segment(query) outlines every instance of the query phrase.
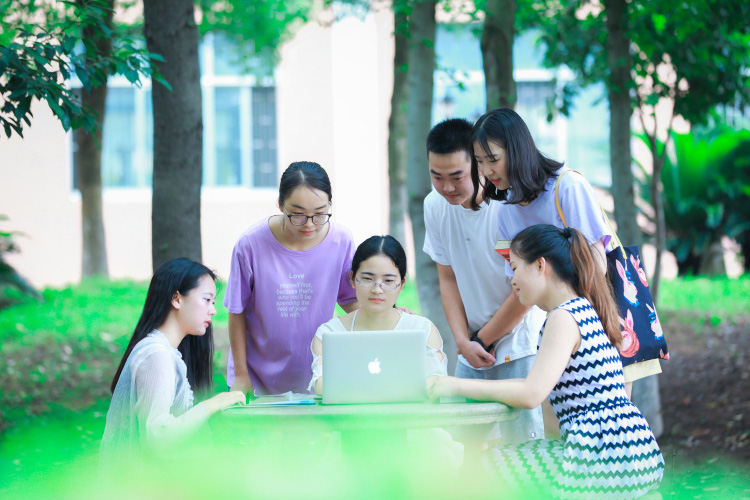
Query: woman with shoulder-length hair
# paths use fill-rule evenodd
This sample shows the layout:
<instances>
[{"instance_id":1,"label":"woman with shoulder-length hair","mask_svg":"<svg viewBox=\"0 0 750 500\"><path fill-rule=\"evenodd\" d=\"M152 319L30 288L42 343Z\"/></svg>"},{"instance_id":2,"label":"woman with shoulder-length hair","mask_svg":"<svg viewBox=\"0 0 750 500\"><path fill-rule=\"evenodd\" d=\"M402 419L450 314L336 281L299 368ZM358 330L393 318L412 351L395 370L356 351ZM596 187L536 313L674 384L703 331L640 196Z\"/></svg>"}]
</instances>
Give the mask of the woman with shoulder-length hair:
<instances>
[{"instance_id":1,"label":"woman with shoulder-length hair","mask_svg":"<svg viewBox=\"0 0 750 500\"><path fill-rule=\"evenodd\" d=\"M613 232L604 215L598 200L591 186L583 176L564 167L562 163L547 157L537 149L533 138L523 119L513 109L497 108L483 115L474 126L472 138L472 178L474 185L474 199L482 189L482 200L500 200L503 204L498 221L501 239L510 240L524 229L536 224L551 224L560 228L566 227L577 228L595 252L597 265L606 273L606 259L605 254L613 250ZM633 380L661 372L658 359L638 363L637 369L630 365L625 368L626 391L630 394ZM512 277L512 271L506 262L506 272ZM471 208L478 209L478 204L474 200ZM560 215L560 211L564 214L565 224ZM517 300L511 295L508 300ZM491 339L482 339L487 344ZM558 196L556 201L556 184Z\"/></svg>"}]
</instances>

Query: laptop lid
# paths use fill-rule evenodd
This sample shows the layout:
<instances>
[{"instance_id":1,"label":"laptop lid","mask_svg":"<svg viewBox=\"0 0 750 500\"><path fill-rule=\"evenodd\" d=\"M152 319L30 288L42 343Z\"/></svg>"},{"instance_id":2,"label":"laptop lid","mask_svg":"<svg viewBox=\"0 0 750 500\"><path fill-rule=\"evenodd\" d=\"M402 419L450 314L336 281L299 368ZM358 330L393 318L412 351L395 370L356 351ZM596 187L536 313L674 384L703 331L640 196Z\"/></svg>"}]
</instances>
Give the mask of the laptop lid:
<instances>
[{"instance_id":1,"label":"laptop lid","mask_svg":"<svg viewBox=\"0 0 750 500\"><path fill-rule=\"evenodd\" d=\"M423 331L411 330L387 331L326 332L323 337L323 404L376 403L417 402L426 399L425 353L427 341L427 333Z\"/></svg>"}]
</instances>

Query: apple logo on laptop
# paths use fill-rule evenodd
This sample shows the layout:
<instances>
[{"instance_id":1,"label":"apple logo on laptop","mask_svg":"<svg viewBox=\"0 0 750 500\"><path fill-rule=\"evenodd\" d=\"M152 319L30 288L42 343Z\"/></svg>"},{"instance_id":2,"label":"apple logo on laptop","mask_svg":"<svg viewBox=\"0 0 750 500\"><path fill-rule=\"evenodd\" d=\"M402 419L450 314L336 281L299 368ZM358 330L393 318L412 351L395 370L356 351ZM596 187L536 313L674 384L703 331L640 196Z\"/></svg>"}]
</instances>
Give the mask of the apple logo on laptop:
<instances>
[{"instance_id":1,"label":"apple logo on laptop","mask_svg":"<svg viewBox=\"0 0 750 500\"><path fill-rule=\"evenodd\" d=\"M380 363L377 357L375 360L368 363L368 369L371 374L379 374L381 371Z\"/></svg>"}]
</instances>

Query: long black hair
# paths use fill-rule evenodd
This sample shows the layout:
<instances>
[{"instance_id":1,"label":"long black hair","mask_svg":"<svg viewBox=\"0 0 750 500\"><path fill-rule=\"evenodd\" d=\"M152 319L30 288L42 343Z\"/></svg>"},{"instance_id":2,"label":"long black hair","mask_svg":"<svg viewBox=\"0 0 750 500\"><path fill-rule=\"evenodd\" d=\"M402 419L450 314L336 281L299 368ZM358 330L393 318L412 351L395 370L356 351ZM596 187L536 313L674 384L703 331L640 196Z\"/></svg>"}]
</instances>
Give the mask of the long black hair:
<instances>
[{"instance_id":1,"label":"long black hair","mask_svg":"<svg viewBox=\"0 0 750 500\"><path fill-rule=\"evenodd\" d=\"M217 278L213 271L202 264L183 258L176 258L163 263L155 272L150 283L142 313L111 384L111 391L114 391L128 357L137 343L164 323L172 309L172 300L178 292L183 296L187 295L198 286L200 279L205 276L210 276L215 282ZM203 336L188 335L183 339L178 348L187 367L187 377L192 389L198 392L204 392L212 388L213 337L211 324Z\"/></svg>"},{"instance_id":2,"label":"long black hair","mask_svg":"<svg viewBox=\"0 0 750 500\"><path fill-rule=\"evenodd\" d=\"M375 255L384 255L390 258L400 273L400 277L403 281L406 275L407 264L405 251L400 243L393 237L389 235L383 236L372 236L360 244L357 248L353 257L351 271L353 276L356 274L362 262Z\"/></svg>"},{"instance_id":3,"label":"long black hair","mask_svg":"<svg viewBox=\"0 0 750 500\"><path fill-rule=\"evenodd\" d=\"M510 250L527 263L531 263L542 257L548 262L559 279L570 286L579 295L587 298L598 315L610 342L618 348L622 340L622 333L619 326L618 313L611 285L598 263L596 252L581 233L572 227L563 229L547 224L539 224L527 228L518 233L511 242Z\"/></svg>"},{"instance_id":4,"label":"long black hair","mask_svg":"<svg viewBox=\"0 0 750 500\"><path fill-rule=\"evenodd\" d=\"M483 187L482 199L487 202L492 199L514 204L533 201L543 191L549 178L554 177L563 164L545 156L538 150L528 128L522 118L513 109L497 108L480 117L474 126L472 137L472 143L478 142L485 154L494 160L488 142L494 142L506 150L506 171L511 189L499 190L490 183L485 183ZM471 176L474 187L474 194L471 200L471 209L479 210L479 205L476 201L480 187L478 167L473 147L471 153Z\"/></svg>"},{"instance_id":5,"label":"long black hair","mask_svg":"<svg viewBox=\"0 0 750 500\"><path fill-rule=\"evenodd\" d=\"M280 207L283 206L285 200L298 186L305 186L320 190L327 194L330 203L332 200L332 191L330 181L326 172L318 163L309 161L299 161L291 163L281 176L279 187L279 195L278 202Z\"/></svg>"}]
</instances>

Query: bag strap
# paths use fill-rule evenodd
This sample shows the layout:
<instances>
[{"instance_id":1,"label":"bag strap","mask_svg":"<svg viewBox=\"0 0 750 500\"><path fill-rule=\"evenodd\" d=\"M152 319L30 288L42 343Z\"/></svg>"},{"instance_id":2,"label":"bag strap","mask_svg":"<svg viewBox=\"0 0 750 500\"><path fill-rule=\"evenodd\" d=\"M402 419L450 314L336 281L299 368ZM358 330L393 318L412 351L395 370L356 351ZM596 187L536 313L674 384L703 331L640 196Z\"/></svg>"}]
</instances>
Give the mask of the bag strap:
<instances>
[{"instance_id":1,"label":"bag strap","mask_svg":"<svg viewBox=\"0 0 750 500\"><path fill-rule=\"evenodd\" d=\"M577 173L583 177L583 174L576 170L568 168L565 168L558 176L555 185L555 202L558 213L566 229L568 226L565 220L564 214L559 199L559 185L562 177L567 173L571 171ZM606 213L600 205L600 209L613 235L614 239L621 251L624 259L628 259L625 250L618 237Z\"/></svg>"}]
</instances>

